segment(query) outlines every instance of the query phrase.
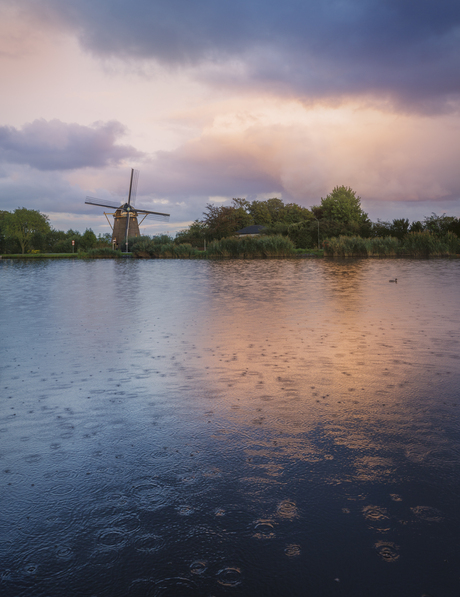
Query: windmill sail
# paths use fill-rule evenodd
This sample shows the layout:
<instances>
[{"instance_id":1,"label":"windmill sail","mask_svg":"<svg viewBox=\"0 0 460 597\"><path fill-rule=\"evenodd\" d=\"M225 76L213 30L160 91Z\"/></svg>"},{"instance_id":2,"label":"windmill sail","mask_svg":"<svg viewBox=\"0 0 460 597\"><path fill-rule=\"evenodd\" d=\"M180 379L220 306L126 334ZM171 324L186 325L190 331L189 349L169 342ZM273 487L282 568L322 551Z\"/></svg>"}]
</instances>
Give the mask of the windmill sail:
<instances>
[{"instance_id":1,"label":"windmill sail","mask_svg":"<svg viewBox=\"0 0 460 597\"><path fill-rule=\"evenodd\" d=\"M128 204L134 206L136 200L137 190L139 175L140 174L139 170L131 169L131 176L129 192L128 199Z\"/></svg>"},{"instance_id":2,"label":"windmill sail","mask_svg":"<svg viewBox=\"0 0 460 597\"><path fill-rule=\"evenodd\" d=\"M85 204L89 204L98 206L107 207L113 209L119 209L121 205L112 205L114 204L107 201L92 197L86 197L86 199Z\"/></svg>"}]
</instances>

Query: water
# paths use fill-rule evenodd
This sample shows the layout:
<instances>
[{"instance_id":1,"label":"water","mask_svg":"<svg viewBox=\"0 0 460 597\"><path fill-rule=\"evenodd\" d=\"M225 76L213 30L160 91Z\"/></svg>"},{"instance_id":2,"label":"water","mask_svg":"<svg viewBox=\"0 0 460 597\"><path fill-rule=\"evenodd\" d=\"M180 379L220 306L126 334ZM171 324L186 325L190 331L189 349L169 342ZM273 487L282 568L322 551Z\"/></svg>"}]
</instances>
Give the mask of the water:
<instances>
[{"instance_id":1,"label":"water","mask_svg":"<svg viewBox=\"0 0 460 597\"><path fill-rule=\"evenodd\" d=\"M0 592L2 596L177 596L450 597L460 592L460 434L459 423L460 399L460 260L409 260L133 261L0 262L1 321L0 498Z\"/></svg>"}]
</instances>

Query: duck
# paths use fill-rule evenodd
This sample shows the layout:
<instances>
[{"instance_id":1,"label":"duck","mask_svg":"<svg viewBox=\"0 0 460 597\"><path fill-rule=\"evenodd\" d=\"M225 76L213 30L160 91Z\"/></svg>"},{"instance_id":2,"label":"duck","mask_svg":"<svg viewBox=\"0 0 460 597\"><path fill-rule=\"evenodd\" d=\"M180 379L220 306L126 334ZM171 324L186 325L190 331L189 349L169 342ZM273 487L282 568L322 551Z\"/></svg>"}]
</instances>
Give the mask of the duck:
<instances>
[{"instance_id":1,"label":"duck","mask_svg":"<svg viewBox=\"0 0 460 597\"><path fill-rule=\"evenodd\" d=\"M393 278L395 279L390 279L389 282L392 283L397 283L397 278Z\"/></svg>"}]
</instances>

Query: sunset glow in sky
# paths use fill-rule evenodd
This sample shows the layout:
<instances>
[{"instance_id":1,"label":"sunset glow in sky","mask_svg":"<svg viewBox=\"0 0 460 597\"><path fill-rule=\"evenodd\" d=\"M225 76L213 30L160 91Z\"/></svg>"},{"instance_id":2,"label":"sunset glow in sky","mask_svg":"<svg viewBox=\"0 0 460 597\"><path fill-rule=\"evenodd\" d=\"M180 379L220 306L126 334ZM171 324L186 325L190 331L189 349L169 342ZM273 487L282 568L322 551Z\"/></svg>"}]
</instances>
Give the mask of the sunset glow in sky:
<instances>
[{"instance_id":1,"label":"sunset glow in sky","mask_svg":"<svg viewBox=\"0 0 460 597\"><path fill-rule=\"evenodd\" d=\"M110 231L101 209L83 204L87 195L118 202L127 196L130 167L140 169L137 206L171 213L170 224L145 220L143 233L176 232L201 216L207 202L229 203L234 196L261 199L275 196L308 207L318 204L337 184L351 186L362 199L362 205L373 220L406 217L413 221L434 213L460 216L460 5L457 0L286 0L282 3L271 0L131 0L1 0L0 15L0 209L32 208L48 214L55 228Z\"/></svg>"}]
</instances>

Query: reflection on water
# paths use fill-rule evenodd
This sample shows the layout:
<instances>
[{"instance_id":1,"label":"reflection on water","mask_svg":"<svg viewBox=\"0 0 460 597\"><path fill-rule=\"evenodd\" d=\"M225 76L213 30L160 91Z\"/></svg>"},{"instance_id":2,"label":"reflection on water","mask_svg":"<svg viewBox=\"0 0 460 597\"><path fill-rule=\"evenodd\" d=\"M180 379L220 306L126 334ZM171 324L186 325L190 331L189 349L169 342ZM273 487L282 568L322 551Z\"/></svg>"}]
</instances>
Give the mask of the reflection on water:
<instances>
[{"instance_id":1,"label":"reflection on water","mask_svg":"<svg viewBox=\"0 0 460 597\"><path fill-rule=\"evenodd\" d=\"M79 595L116 596L235 595L393 597L450 596L458 594L460 462L459 436L460 336L460 262L448 260L271 260L211 262L163 261L0 263L2 317L0 443L0 588L3 596Z\"/></svg>"}]
</instances>

